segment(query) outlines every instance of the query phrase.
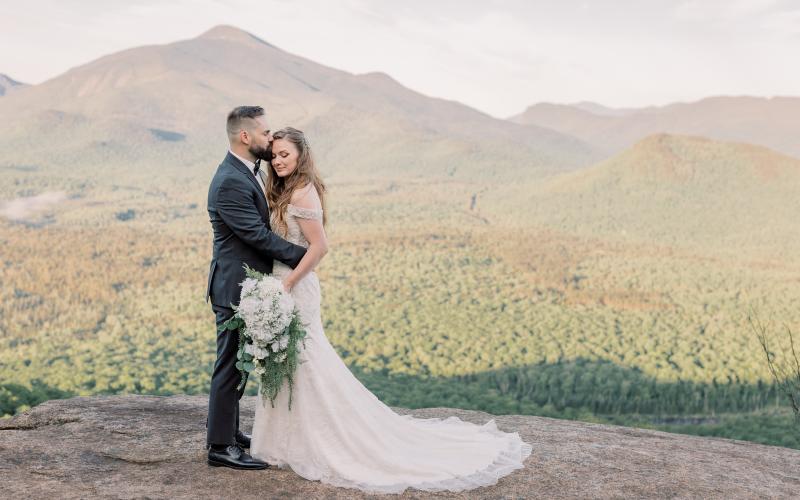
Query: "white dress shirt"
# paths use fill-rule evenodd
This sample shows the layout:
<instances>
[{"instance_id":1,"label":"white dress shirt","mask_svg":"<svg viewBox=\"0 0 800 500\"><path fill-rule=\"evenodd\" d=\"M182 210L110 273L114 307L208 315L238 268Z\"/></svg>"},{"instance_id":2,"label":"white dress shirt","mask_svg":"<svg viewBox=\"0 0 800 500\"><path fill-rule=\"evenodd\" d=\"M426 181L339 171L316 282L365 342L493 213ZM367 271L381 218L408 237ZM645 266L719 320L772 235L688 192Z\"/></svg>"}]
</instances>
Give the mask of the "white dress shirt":
<instances>
[{"instance_id":1,"label":"white dress shirt","mask_svg":"<svg viewBox=\"0 0 800 500\"><path fill-rule=\"evenodd\" d=\"M261 176L255 174L255 163L241 157L229 149L229 152L247 166L250 171L256 178L258 183L264 192L266 192L265 186ZM263 159L262 162L266 162Z\"/></svg>"}]
</instances>

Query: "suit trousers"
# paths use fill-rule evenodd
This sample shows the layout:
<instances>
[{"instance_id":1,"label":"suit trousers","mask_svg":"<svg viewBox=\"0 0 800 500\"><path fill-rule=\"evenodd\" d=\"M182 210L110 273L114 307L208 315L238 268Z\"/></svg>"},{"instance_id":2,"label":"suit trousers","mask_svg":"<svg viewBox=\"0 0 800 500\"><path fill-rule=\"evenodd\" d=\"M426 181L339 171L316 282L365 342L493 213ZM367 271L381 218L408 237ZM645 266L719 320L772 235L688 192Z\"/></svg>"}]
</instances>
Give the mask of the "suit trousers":
<instances>
[{"instance_id":1,"label":"suit trousers","mask_svg":"<svg viewBox=\"0 0 800 500\"><path fill-rule=\"evenodd\" d=\"M236 433L239 429L239 401L244 393L247 379L239 391L237 387L243 378L236 366L239 337L239 330L226 330L219 332L220 325L232 317L234 312L231 308L217 305L211 305L216 316L217 334L217 357L211 378L207 424L207 445L231 445L236 443L235 438Z\"/></svg>"}]
</instances>

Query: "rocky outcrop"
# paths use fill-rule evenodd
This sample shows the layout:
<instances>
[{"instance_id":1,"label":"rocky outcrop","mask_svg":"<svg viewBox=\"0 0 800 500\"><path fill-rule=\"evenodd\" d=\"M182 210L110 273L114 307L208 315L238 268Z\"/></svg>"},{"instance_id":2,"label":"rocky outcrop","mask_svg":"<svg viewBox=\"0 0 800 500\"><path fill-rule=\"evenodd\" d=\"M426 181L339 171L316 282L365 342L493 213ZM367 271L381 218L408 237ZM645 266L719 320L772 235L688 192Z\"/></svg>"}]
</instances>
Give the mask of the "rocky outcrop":
<instances>
[{"instance_id":1,"label":"rocky outcrop","mask_svg":"<svg viewBox=\"0 0 800 500\"><path fill-rule=\"evenodd\" d=\"M209 467L205 461L204 439L207 398L202 396L101 396L49 401L13 418L0 420L0 496L4 498L216 498L242 499L287 498L366 498L359 491L339 489L300 478L290 470L271 469L264 471L248 472ZM534 449L524 468L500 480L496 485L460 494L434 494L407 489L402 498L714 498L797 497L800 493L800 451L733 440L698 437L622 427L529 416L494 416L500 429L518 432ZM445 408L396 411L423 417L457 416L477 424L494 417L486 413ZM243 398L242 424L245 430L253 424L255 397Z\"/></svg>"}]
</instances>

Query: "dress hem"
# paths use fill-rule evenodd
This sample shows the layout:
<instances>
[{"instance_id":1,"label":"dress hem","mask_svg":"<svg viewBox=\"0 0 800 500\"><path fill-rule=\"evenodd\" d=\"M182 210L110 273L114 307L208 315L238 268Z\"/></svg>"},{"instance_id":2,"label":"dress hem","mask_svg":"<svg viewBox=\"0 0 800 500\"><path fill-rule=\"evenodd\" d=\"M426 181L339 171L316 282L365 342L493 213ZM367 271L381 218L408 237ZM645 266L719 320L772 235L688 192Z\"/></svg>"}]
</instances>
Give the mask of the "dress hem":
<instances>
[{"instance_id":1,"label":"dress hem","mask_svg":"<svg viewBox=\"0 0 800 500\"><path fill-rule=\"evenodd\" d=\"M371 484L335 476L328 472L309 470L308 464L292 464L282 460L267 457L261 459L272 465L284 469L290 469L304 479L316 481L333 486L354 489L373 494L401 494L410 488L428 492L436 492L440 491L459 492L494 485L502 478L514 471L524 468L524 461L532 454L532 446L521 439L518 433L507 433L498 429L494 419L481 426L481 431L508 441L508 446L493 461L489 466L464 476L460 475L440 480L417 483L411 482L404 482L382 485ZM446 420L441 418L419 419L408 414L402 417L423 421L427 424L436 424ZM475 425L453 416L446 419L448 423L470 426Z\"/></svg>"}]
</instances>

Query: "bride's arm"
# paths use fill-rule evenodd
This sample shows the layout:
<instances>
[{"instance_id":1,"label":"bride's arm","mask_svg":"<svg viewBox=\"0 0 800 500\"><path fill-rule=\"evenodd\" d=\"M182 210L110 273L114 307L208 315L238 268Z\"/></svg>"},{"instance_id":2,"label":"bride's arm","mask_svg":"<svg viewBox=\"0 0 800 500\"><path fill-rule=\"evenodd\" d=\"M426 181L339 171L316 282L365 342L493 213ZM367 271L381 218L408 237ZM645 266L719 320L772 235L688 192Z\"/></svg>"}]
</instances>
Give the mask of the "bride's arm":
<instances>
[{"instance_id":1,"label":"bride's arm","mask_svg":"<svg viewBox=\"0 0 800 500\"><path fill-rule=\"evenodd\" d=\"M308 250L297 266L284 278L283 282L286 289L290 291L297 282L314 269L327 252L328 248L327 238L324 230L322 218L313 218L297 217L296 219L304 236L309 243ZM290 203L296 207L309 210L321 214L321 201L315 188L311 185L306 188L299 189L292 195Z\"/></svg>"}]
</instances>

